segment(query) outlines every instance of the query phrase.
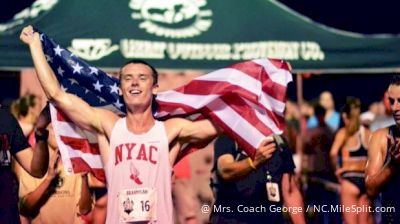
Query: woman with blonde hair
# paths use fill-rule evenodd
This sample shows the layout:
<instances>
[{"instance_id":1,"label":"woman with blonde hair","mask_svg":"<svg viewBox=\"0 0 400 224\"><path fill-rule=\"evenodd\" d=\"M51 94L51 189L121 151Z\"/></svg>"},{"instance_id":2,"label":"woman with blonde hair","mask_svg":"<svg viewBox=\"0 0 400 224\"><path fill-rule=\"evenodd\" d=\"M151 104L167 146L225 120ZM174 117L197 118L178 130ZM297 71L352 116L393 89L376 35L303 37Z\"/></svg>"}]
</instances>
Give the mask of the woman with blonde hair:
<instances>
[{"instance_id":1,"label":"woman with blonde hair","mask_svg":"<svg viewBox=\"0 0 400 224\"><path fill-rule=\"evenodd\" d=\"M335 169L335 173L338 178L340 185L340 196L344 221L348 224L359 223L372 223L373 220L371 214L366 209L358 213L352 210L353 206L364 208L371 205L366 193L365 180L365 174L364 174L367 158L368 139L370 135L370 131L362 126L360 121L361 105L359 98L349 97L346 101L346 103L342 109L341 114L344 125L336 134L335 139L330 152L330 157ZM341 163L339 167L337 160L339 152Z\"/></svg>"}]
</instances>

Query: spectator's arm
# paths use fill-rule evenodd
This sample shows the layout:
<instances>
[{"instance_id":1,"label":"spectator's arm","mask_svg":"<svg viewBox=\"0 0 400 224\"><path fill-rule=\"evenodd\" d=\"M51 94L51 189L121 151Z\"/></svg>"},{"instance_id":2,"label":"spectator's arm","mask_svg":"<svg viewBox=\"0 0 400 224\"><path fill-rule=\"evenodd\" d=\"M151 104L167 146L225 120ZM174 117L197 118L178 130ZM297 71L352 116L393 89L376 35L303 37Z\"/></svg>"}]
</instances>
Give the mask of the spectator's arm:
<instances>
[{"instance_id":1,"label":"spectator's arm","mask_svg":"<svg viewBox=\"0 0 400 224\"><path fill-rule=\"evenodd\" d=\"M38 120L35 125L35 131L36 143L34 153L29 147L29 150L22 150L16 154L16 158L23 168L30 174L35 177L39 177L39 178L44 176L47 170L49 162L49 155L47 142L49 133L47 129L48 124L51 122L48 104L41 112L39 116Z\"/></svg>"},{"instance_id":2,"label":"spectator's arm","mask_svg":"<svg viewBox=\"0 0 400 224\"><path fill-rule=\"evenodd\" d=\"M38 214L40 209L43 206L54 191L55 190L51 187L51 183L53 179L54 178L46 177L37 188L33 191L22 197L20 205L20 213L25 216L32 217L36 216L37 212Z\"/></svg>"},{"instance_id":3,"label":"spectator's arm","mask_svg":"<svg viewBox=\"0 0 400 224\"><path fill-rule=\"evenodd\" d=\"M284 204L287 207L291 208L289 214L293 224L305 224L305 217L304 204L302 196L297 183L294 177L294 175L286 173L285 172L282 178L282 192Z\"/></svg>"},{"instance_id":4,"label":"spectator's arm","mask_svg":"<svg viewBox=\"0 0 400 224\"><path fill-rule=\"evenodd\" d=\"M250 163L249 158L244 159L236 162L231 154L224 154L218 158L218 171L222 178L226 181L235 181L240 179L248 175L248 174L254 170L254 169Z\"/></svg>"},{"instance_id":5,"label":"spectator's arm","mask_svg":"<svg viewBox=\"0 0 400 224\"><path fill-rule=\"evenodd\" d=\"M387 134L387 129L380 129L373 133L369 144L368 155L368 159L366 167L366 188L368 196L372 197L376 197L379 193L384 185L392 178L395 173L395 162L390 160L385 163L384 164L388 145ZM399 144L397 144L392 146L397 148L398 151Z\"/></svg>"},{"instance_id":6,"label":"spectator's arm","mask_svg":"<svg viewBox=\"0 0 400 224\"><path fill-rule=\"evenodd\" d=\"M56 181L60 171L57 171L57 165L60 157L57 152L52 158L51 164L48 168L48 173L39 186L33 191L29 193L21 199L20 208L22 214L28 216L34 216L39 212L41 207L46 203L49 198L55 191L55 183L52 181Z\"/></svg>"},{"instance_id":7,"label":"spectator's arm","mask_svg":"<svg viewBox=\"0 0 400 224\"><path fill-rule=\"evenodd\" d=\"M227 181L235 181L246 176L254 170L258 169L260 165L261 165L266 161L271 158L276 149L276 145L273 139L271 138L263 141L258 149L257 149L254 161L249 157L245 159L236 162L231 154L225 154L219 157L217 163L218 171L222 178ZM214 149L218 151L218 148Z\"/></svg>"},{"instance_id":8,"label":"spectator's arm","mask_svg":"<svg viewBox=\"0 0 400 224\"><path fill-rule=\"evenodd\" d=\"M81 192L79 201L78 202L79 211L79 215L85 215L89 213L92 210L93 200L92 194L89 188L88 178L88 174L83 174L81 178L82 178Z\"/></svg>"},{"instance_id":9,"label":"spectator's arm","mask_svg":"<svg viewBox=\"0 0 400 224\"><path fill-rule=\"evenodd\" d=\"M334 169L334 170L338 169L337 164L337 158L340 148L343 146L345 138L345 128L344 130L343 128L339 130L335 136L335 138L330 151L330 155L331 163Z\"/></svg>"}]
</instances>

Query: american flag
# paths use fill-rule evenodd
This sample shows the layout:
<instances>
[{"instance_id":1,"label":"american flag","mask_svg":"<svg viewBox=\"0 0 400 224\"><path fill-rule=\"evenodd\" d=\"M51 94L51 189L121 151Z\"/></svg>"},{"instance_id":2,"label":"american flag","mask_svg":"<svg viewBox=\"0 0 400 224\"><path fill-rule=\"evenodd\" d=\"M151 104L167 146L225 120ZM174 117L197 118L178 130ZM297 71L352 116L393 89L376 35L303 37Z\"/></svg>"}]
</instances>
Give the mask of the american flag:
<instances>
[{"instance_id":1,"label":"american flag","mask_svg":"<svg viewBox=\"0 0 400 224\"><path fill-rule=\"evenodd\" d=\"M287 84L292 81L292 76L290 72L290 65L282 60L266 59L259 59L238 63L233 65L207 74L194 79L186 85L176 89L159 93L157 96L158 110L156 114L157 117L183 116L200 114L211 119L217 124L224 129L224 132L237 141L250 157L254 157L257 148L265 137L275 134L281 134L284 127L284 114L286 98L286 92Z\"/></svg>"},{"instance_id":2,"label":"american flag","mask_svg":"<svg viewBox=\"0 0 400 224\"><path fill-rule=\"evenodd\" d=\"M162 119L174 116L181 116L196 120L200 116L212 119L217 124L231 137L235 139L248 155L254 156L257 147L265 137L274 134L281 134L284 123L284 114L287 84L292 81L289 64L281 60L267 59L261 59L238 63L223 69L218 70L196 78L186 85L176 89L158 93L156 98L158 106L155 116ZM100 107L107 107L117 113L124 113L125 110L122 99L118 94L119 81L97 68L91 66L84 62L49 38L42 32L40 35L44 51L47 59L62 86L63 90L77 95L93 106ZM66 170L71 173L84 172L91 172L99 179L104 181L104 175L95 136L82 130L71 122L59 111L52 108L52 118L57 141Z\"/></svg>"},{"instance_id":3,"label":"american flag","mask_svg":"<svg viewBox=\"0 0 400 224\"><path fill-rule=\"evenodd\" d=\"M119 80L112 77L96 67L92 67L58 44L52 39L40 32L40 38L47 61L51 67L60 83L62 89L67 92L77 95L92 106L109 109L119 114L125 113L125 106L122 99L118 94ZM99 180L105 182L105 176L97 142L96 135L87 131L83 130L70 121L63 113L52 106L51 109L52 122L56 137L57 142L65 169L68 174L84 172L90 172Z\"/></svg>"}]
</instances>

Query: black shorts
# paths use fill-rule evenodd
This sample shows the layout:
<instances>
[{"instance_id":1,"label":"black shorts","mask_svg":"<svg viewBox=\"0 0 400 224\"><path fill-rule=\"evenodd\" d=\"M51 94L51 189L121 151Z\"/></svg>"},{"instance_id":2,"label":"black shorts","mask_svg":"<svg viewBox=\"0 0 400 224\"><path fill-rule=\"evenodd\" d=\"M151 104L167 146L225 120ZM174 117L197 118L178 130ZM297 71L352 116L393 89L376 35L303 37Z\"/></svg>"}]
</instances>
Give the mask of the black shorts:
<instances>
[{"instance_id":1,"label":"black shorts","mask_svg":"<svg viewBox=\"0 0 400 224\"><path fill-rule=\"evenodd\" d=\"M95 195L95 199L96 201L102 197L107 194L107 188L94 188L93 190Z\"/></svg>"},{"instance_id":2,"label":"black shorts","mask_svg":"<svg viewBox=\"0 0 400 224\"><path fill-rule=\"evenodd\" d=\"M343 176L343 178L347 180L355 185L356 185L360 192L360 194L366 194L365 178L364 177L352 176Z\"/></svg>"}]
</instances>

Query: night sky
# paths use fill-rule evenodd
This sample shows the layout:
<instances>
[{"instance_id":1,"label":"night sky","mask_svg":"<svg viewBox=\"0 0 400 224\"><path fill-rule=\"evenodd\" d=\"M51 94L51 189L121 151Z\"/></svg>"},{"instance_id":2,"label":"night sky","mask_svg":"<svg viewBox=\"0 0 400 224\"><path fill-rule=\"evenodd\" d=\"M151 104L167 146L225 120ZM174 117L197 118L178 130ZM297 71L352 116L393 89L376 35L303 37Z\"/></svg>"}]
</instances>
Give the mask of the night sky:
<instances>
[{"instance_id":1,"label":"night sky","mask_svg":"<svg viewBox=\"0 0 400 224\"><path fill-rule=\"evenodd\" d=\"M335 0L279 0L293 9L317 22L343 30L357 32L366 34L385 33L400 34L400 2L395 0L391 1L387 0L375 1Z\"/></svg>"}]
</instances>

